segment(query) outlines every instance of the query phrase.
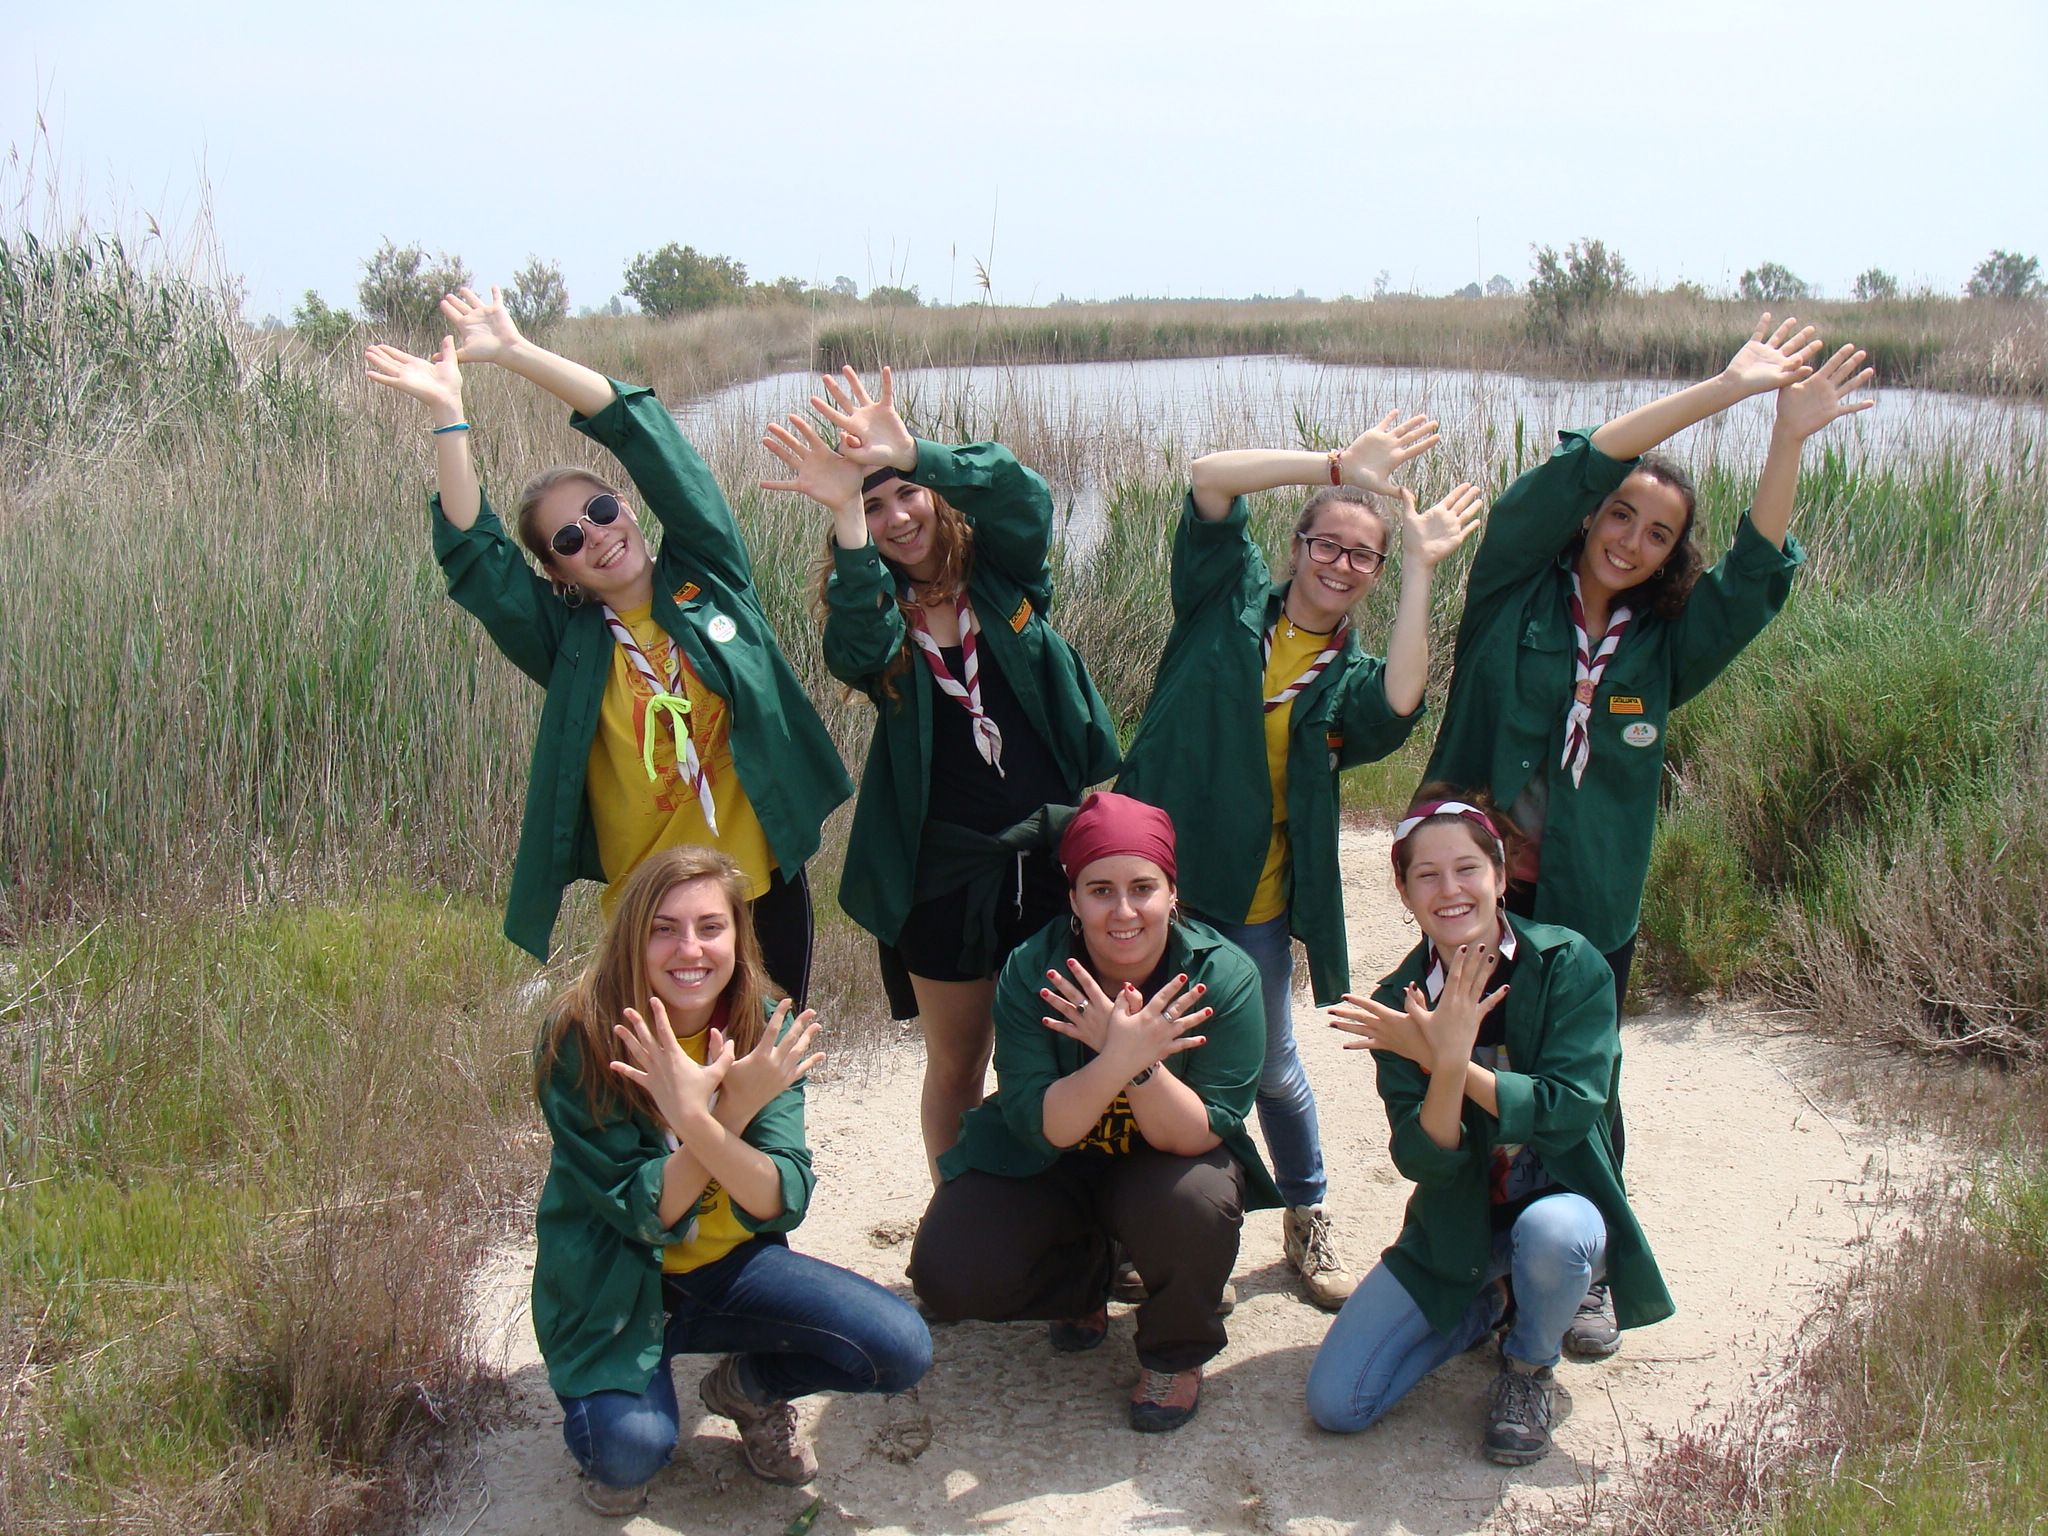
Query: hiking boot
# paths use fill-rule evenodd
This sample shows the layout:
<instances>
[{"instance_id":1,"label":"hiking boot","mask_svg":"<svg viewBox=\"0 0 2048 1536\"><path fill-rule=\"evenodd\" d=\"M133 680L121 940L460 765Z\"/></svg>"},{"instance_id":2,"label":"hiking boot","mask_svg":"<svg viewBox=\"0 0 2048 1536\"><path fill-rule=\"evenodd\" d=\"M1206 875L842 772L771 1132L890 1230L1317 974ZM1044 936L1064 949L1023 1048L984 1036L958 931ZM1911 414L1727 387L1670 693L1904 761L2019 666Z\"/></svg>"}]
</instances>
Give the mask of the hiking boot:
<instances>
[{"instance_id":1,"label":"hiking boot","mask_svg":"<svg viewBox=\"0 0 2048 1536\"><path fill-rule=\"evenodd\" d=\"M1601 1360L1614 1354L1619 1346L1619 1332L1614 1305L1607 1284L1603 1281L1593 1284L1577 1309L1573 1320L1563 1335L1563 1348L1575 1356Z\"/></svg>"},{"instance_id":2,"label":"hiking boot","mask_svg":"<svg viewBox=\"0 0 2048 1536\"><path fill-rule=\"evenodd\" d=\"M1077 1353L1092 1350L1103 1344L1108 1328L1108 1313L1106 1304L1092 1313L1081 1318L1052 1320L1047 1327L1050 1345L1056 1352Z\"/></svg>"},{"instance_id":3,"label":"hiking boot","mask_svg":"<svg viewBox=\"0 0 2048 1536\"><path fill-rule=\"evenodd\" d=\"M1172 1431L1191 1420L1197 1412L1203 1370L1198 1366L1177 1373L1151 1370L1142 1366L1130 1400L1130 1426L1135 1431L1153 1433Z\"/></svg>"},{"instance_id":4,"label":"hiking boot","mask_svg":"<svg viewBox=\"0 0 2048 1536\"><path fill-rule=\"evenodd\" d=\"M732 1420L739 1429L743 1456L750 1470L762 1480L786 1486L801 1486L816 1477L819 1465L814 1451L798 1427L796 1410L789 1402L754 1403L740 1384L737 1356L726 1356L699 1383L699 1398L709 1412Z\"/></svg>"},{"instance_id":5,"label":"hiking boot","mask_svg":"<svg viewBox=\"0 0 2048 1536\"><path fill-rule=\"evenodd\" d=\"M599 1515L609 1517L621 1517L634 1514L646 1506L649 1496L647 1483L621 1488L602 1483L585 1475L580 1482L580 1495L585 1505Z\"/></svg>"},{"instance_id":6,"label":"hiking boot","mask_svg":"<svg viewBox=\"0 0 2048 1536\"><path fill-rule=\"evenodd\" d=\"M1337 1311L1350 1296L1358 1283L1335 1253L1325 1205L1291 1206L1284 1213L1283 1233L1286 1259L1298 1271L1309 1299L1324 1311Z\"/></svg>"},{"instance_id":7,"label":"hiking boot","mask_svg":"<svg viewBox=\"0 0 2048 1536\"><path fill-rule=\"evenodd\" d=\"M1531 1465L1547 1454L1551 1444L1553 1373L1550 1367L1531 1367L1502 1354L1500 1371L1489 1389L1488 1421L1482 1448L1485 1455L1495 1463L1513 1466Z\"/></svg>"}]
</instances>

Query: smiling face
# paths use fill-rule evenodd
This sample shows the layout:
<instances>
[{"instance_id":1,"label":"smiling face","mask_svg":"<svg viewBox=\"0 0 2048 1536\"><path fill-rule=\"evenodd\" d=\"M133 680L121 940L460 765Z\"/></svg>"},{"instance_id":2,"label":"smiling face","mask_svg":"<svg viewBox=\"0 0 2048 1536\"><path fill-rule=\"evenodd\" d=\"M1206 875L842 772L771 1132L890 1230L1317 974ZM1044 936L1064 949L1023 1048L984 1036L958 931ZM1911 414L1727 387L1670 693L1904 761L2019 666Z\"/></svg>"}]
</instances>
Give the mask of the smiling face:
<instances>
[{"instance_id":1,"label":"smiling face","mask_svg":"<svg viewBox=\"0 0 2048 1536\"><path fill-rule=\"evenodd\" d=\"M1690 515L1682 492L1640 471L1630 475L1587 522L1585 543L1576 565L1582 586L1613 595L1652 579L1665 565L1685 534Z\"/></svg>"},{"instance_id":2,"label":"smiling face","mask_svg":"<svg viewBox=\"0 0 2048 1536\"><path fill-rule=\"evenodd\" d=\"M670 889L657 906L650 923L645 960L649 986L667 1010L672 1027L679 1037L700 1033L709 1024L718 1001L732 979L738 955L737 922L728 894L716 876L703 876L681 882Z\"/></svg>"},{"instance_id":3,"label":"smiling face","mask_svg":"<svg viewBox=\"0 0 2048 1536\"><path fill-rule=\"evenodd\" d=\"M936 575L939 562L936 545L937 513L930 490L901 478L890 478L863 495L863 508L870 536L882 556L920 582Z\"/></svg>"},{"instance_id":4,"label":"smiling face","mask_svg":"<svg viewBox=\"0 0 2048 1536\"><path fill-rule=\"evenodd\" d=\"M1506 890L1506 872L1480 844L1485 832L1462 820L1426 823L1410 834L1403 849L1407 862L1406 873L1397 877L1397 890L1425 935L1446 955L1462 944L1496 941L1499 929L1498 909Z\"/></svg>"},{"instance_id":5,"label":"smiling face","mask_svg":"<svg viewBox=\"0 0 2048 1536\"><path fill-rule=\"evenodd\" d=\"M1165 953L1175 888L1159 864L1136 854L1118 854L1095 860L1081 869L1070 893L1070 904L1080 924L1092 969L1105 981L1141 982L1149 977Z\"/></svg>"},{"instance_id":6,"label":"smiling face","mask_svg":"<svg viewBox=\"0 0 2048 1536\"><path fill-rule=\"evenodd\" d=\"M1331 541L1348 549L1372 549L1384 558L1388 551L1388 527L1374 510L1356 503L1336 501L1322 507L1294 545L1294 560L1287 609L1290 620L1313 632L1327 632L1340 624L1349 610L1378 584L1380 568L1368 574L1353 569L1348 555L1326 565L1312 559L1303 538L1313 537Z\"/></svg>"},{"instance_id":7,"label":"smiling face","mask_svg":"<svg viewBox=\"0 0 2048 1536\"><path fill-rule=\"evenodd\" d=\"M621 500L621 514L607 526L584 519L584 508L602 489L586 480L567 478L551 486L535 505L531 524L541 546L549 550L546 564L558 580L575 586L616 608L639 606L643 587L650 597L652 567L647 545L632 507ZM573 556L553 552L552 540L559 530L577 524L583 533L583 545Z\"/></svg>"}]
</instances>

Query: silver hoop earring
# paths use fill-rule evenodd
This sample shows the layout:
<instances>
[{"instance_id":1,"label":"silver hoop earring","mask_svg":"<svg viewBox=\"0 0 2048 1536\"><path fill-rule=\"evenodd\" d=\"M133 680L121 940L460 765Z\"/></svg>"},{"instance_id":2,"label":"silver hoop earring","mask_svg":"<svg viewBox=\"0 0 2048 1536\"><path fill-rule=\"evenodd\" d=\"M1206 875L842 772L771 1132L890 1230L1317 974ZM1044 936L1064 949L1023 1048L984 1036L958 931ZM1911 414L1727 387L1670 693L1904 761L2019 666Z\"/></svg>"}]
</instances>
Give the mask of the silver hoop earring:
<instances>
[{"instance_id":1,"label":"silver hoop earring","mask_svg":"<svg viewBox=\"0 0 2048 1536\"><path fill-rule=\"evenodd\" d=\"M1070 934L1078 939L1082 933L1082 929L1077 913L1070 913L1069 922Z\"/></svg>"},{"instance_id":2,"label":"silver hoop earring","mask_svg":"<svg viewBox=\"0 0 2048 1536\"><path fill-rule=\"evenodd\" d=\"M566 605L572 609L582 606L586 600L586 595L578 584L565 583L558 586L558 593Z\"/></svg>"}]
</instances>

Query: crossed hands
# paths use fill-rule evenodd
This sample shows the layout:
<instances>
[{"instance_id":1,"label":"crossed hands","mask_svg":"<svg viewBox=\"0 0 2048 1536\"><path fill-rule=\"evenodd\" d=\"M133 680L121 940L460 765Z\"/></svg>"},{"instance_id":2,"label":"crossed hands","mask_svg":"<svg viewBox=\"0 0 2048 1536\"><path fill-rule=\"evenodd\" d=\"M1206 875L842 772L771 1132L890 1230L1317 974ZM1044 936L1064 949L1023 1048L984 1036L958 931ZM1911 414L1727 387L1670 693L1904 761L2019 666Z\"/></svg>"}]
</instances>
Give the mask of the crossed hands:
<instances>
[{"instance_id":1,"label":"crossed hands","mask_svg":"<svg viewBox=\"0 0 2048 1536\"><path fill-rule=\"evenodd\" d=\"M1411 982L1404 995L1404 1008L1396 1010L1367 997L1346 993L1344 1003L1330 1009L1331 1027L1359 1038L1343 1046L1346 1050L1376 1049L1409 1059L1430 1072L1459 1067L1470 1058L1481 1021L1509 994L1507 985L1486 994L1485 988L1498 958L1493 944L1461 945L1447 968L1446 979L1435 1008L1429 1008L1423 987Z\"/></svg>"},{"instance_id":2,"label":"crossed hands","mask_svg":"<svg viewBox=\"0 0 2048 1536\"><path fill-rule=\"evenodd\" d=\"M1111 998L1078 960L1069 959L1069 977L1049 969L1041 997L1059 1015L1043 1017L1044 1026L1077 1041L1111 1063L1117 1077L1128 1080L1171 1055L1205 1044L1206 1036L1188 1036L1185 1032L1213 1016L1213 1008L1196 1006L1207 991L1202 983L1189 988L1185 973L1169 980L1148 1001L1128 982Z\"/></svg>"},{"instance_id":3,"label":"crossed hands","mask_svg":"<svg viewBox=\"0 0 2048 1536\"><path fill-rule=\"evenodd\" d=\"M678 1042L660 998L649 998L649 1018L629 1007L613 1030L631 1059L610 1062L612 1070L647 1089L669 1130L678 1134L692 1119L710 1116L715 1100L727 1129L739 1132L777 1096L822 1063L824 1054L810 1051L820 1027L812 1010L803 1011L785 1035L781 1031L791 1005L787 998L778 1003L754 1048L741 1057L719 1029L710 1030L704 1064L697 1064Z\"/></svg>"}]
</instances>

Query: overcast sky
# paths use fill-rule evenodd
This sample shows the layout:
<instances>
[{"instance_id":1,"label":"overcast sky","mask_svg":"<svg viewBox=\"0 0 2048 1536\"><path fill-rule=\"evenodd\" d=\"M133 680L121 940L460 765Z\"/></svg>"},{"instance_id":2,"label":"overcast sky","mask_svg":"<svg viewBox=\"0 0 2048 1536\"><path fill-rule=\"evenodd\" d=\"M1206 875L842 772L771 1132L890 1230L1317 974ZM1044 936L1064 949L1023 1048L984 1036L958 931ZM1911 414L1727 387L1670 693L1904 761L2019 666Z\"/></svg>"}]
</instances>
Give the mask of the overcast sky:
<instances>
[{"instance_id":1,"label":"overcast sky","mask_svg":"<svg viewBox=\"0 0 2048 1536\"><path fill-rule=\"evenodd\" d=\"M537 4L149 4L0 0L4 137L25 154L41 108L67 175L86 197L189 223L207 186L227 262L247 279L251 317L287 312L306 287L350 305L362 258L384 237L460 254L484 281L503 280L532 252L561 263L574 304L602 303L633 254L673 240L739 258L753 276L916 284L928 300L975 298L975 259L986 260L1000 301L1124 295L1369 294L1382 268L1395 288L1441 293L1495 272L1525 280L1531 244L1601 236L1646 280L1731 284L1744 267L1773 259L1838 295L1869 265L1953 291L1993 246L2048 256L2048 4L1605 0L1417 4L1096 0L1019 3Z\"/></svg>"}]
</instances>

